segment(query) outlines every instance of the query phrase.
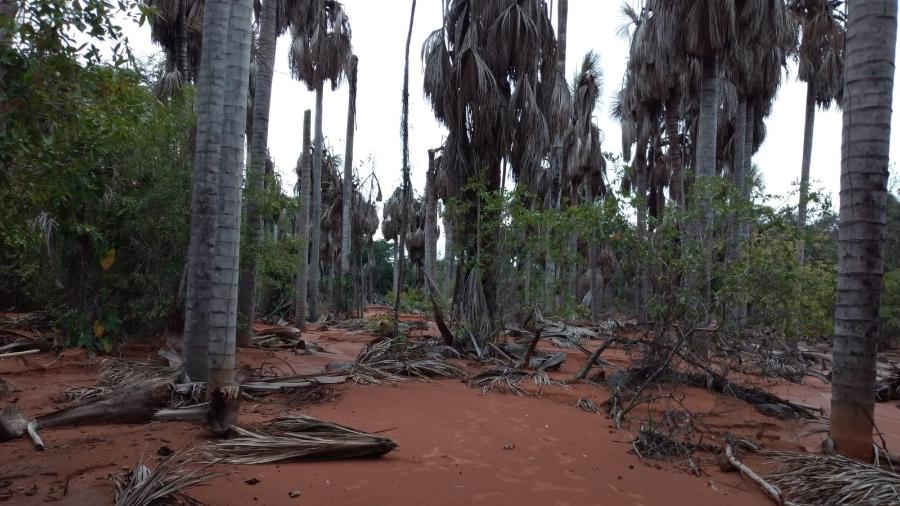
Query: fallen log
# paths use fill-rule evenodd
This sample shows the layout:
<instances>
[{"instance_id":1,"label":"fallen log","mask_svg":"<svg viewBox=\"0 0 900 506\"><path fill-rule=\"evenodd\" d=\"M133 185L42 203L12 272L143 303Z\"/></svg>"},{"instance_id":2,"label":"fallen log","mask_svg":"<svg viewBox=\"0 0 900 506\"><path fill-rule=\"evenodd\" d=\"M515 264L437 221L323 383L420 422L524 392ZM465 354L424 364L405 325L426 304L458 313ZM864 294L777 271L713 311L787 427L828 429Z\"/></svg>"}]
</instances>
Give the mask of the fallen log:
<instances>
[{"instance_id":1,"label":"fallen log","mask_svg":"<svg viewBox=\"0 0 900 506\"><path fill-rule=\"evenodd\" d=\"M616 336L611 336L606 339L606 341L591 354L582 369L574 376L573 380L583 380L587 375L601 354L616 340Z\"/></svg>"},{"instance_id":2,"label":"fallen log","mask_svg":"<svg viewBox=\"0 0 900 506\"><path fill-rule=\"evenodd\" d=\"M113 391L106 395L73 405L45 415L38 416L35 420L37 429L92 424L131 423L141 423L152 419L157 410L166 406L171 396L171 384L166 378L156 378L140 384L130 385Z\"/></svg>"}]
</instances>

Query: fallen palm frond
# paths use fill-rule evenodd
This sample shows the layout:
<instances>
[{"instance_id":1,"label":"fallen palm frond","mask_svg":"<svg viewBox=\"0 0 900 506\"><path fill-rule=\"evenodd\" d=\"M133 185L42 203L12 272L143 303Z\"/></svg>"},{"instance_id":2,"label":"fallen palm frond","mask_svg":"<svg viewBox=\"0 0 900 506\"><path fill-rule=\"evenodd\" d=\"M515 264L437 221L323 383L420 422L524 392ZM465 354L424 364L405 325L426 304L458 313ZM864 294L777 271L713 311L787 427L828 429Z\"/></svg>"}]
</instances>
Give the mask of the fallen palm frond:
<instances>
[{"instance_id":1,"label":"fallen palm frond","mask_svg":"<svg viewBox=\"0 0 900 506\"><path fill-rule=\"evenodd\" d=\"M173 383L182 375L182 369L176 367L158 366L125 360L117 358L107 358L101 364L98 385L114 388L118 388L130 385L143 384L158 379L163 379Z\"/></svg>"},{"instance_id":2,"label":"fallen palm frond","mask_svg":"<svg viewBox=\"0 0 900 506\"><path fill-rule=\"evenodd\" d=\"M426 379L435 377L462 378L468 375L467 370L446 361L441 351L423 344L411 345L403 336L373 342L361 351L352 369L351 374L357 383L368 384L376 384L385 381L402 381L406 378Z\"/></svg>"},{"instance_id":3,"label":"fallen palm frond","mask_svg":"<svg viewBox=\"0 0 900 506\"><path fill-rule=\"evenodd\" d=\"M886 378L877 382L876 385L876 402L885 402L900 399L900 367L893 364Z\"/></svg>"},{"instance_id":4,"label":"fallen palm frond","mask_svg":"<svg viewBox=\"0 0 900 506\"><path fill-rule=\"evenodd\" d=\"M900 475L890 471L861 463L839 455L830 456L801 453L777 452L766 452L766 456L779 466L766 477L770 482L779 487L785 496L798 503L823 505L856 504L900 504Z\"/></svg>"},{"instance_id":5,"label":"fallen palm frond","mask_svg":"<svg viewBox=\"0 0 900 506\"><path fill-rule=\"evenodd\" d=\"M324 385L311 385L296 390L288 395L288 404L294 407L301 407L325 403L339 396L332 387Z\"/></svg>"},{"instance_id":6,"label":"fallen palm frond","mask_svg":"<svg viewBox=\"0 0 900 506\"><path fill-rule=\"evenodd\" d=\"M260 464L286 461L307 460L327 460L383 456L397 447L393 440L310 417L299 415L281 417L266 423L252 431L235 427L238 437L211 444L205 448L206 458L210 461L220 461L231 464Z\"/></svg>"},{"instance_id":7,"label":"fallen palm frond","mask_svg":"<svg viewBox=\"0 0 900 506\"><path fill-rule=\"evenodd\" d=\"M529 396L533 394L522 388L521 384L531 379L538 388L537 396L541 395L544 387L554 383L543 370L530 371L511 366L502 365L492 367L470 378L469 385L475 388L480 388L484 394L496 389L501 392L512 393L522 396Z\"/></svg>"},{"instance_id":8,"label":"fallen palm frond","mask_svg":"<svg viewBox=\"0 0 900 506\"><path fill-rule=\"evenodd\" d=\"M536 329L541 328L541 337L548 340L556 346L562 348L576 348L585 340L597 339L599 337L597 333L591 329L570 325L557 321L546 319L536 308L529 316L529 321L525 321L526 328L532 327Z\"/></svg>"},{"instance_id":9,"label":"fallen palm frond","mask_svg":"<svg viewBox=\"0 0 900 506\"><path fill-rule=\"evenodd\" d=\"M133 470L113 477L116 484L116 506L145 506L162 504L183 505L196 505L200 503L187 495L184 490L220 475L209 471L210 464L195 466L192 458L180 451L161 461L155 470L150 470L141 460Z\"/></svg>"},{"instance_id":10,"label":"fallen palm frond","mask_svg":"<svg viewBox=\"0 0 900 506\"><path fill-rule=\"evenodd\" d=\"M60 402L74 402L85 401L97 398L110 393L112 389L108 387L100 386L90 386L86 387L72 387L65 389L60 395L53 397Z\"/></svg>"},{"instance_id":11,"label":"fallen palm frond","mask_svg":"<svg viewBox=\"0 0 900 506\"><path fill-rule=\"evenodd\" d=\"M814 419L818 417L815 408L794 403L764 390L751 386L738 384L730 381L721 375L693 373L685 373L676 375L677 380L685 384L697 387L706 388L744 401L752 405L762 414L782 419L801 418Z\"/></svg>"},{"instance_id":12,"label":"fallen palm frond","mask_svg":"<svg viewBox=\"0 0 900 506\"><path fill-rule=\"evenodd\" d=\"M576 403L576 407L582 410L592 414L597 414L600 410L598 406L589 399L585 398L579 398Z\"/></svg>"}]
</instances>

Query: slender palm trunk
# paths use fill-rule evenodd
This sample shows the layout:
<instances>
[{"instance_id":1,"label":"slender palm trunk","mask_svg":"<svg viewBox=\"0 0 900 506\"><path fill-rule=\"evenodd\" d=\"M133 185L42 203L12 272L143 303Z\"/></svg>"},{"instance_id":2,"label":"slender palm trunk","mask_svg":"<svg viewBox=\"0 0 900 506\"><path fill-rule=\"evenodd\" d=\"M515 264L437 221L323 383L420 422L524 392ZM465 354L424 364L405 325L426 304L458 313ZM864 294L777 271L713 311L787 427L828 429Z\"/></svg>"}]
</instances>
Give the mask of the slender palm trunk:
<instances>
[{"instance_id":1,"label":"slender palm trunk","mask_svg":"<svg viewBox=\"0 0 900 506\"><path fill-rule=\"evenodd\" d=\"M897 29L897 0L857 0L850 3L846 43L845 87L844 92L837 297L835 311L834 357L831 412L831 435L839 453L869 462L873 452L874 389L876 376L876 359L879 337L879 313L883 279L884 241L892 107Z\"/></svg>"},{"instance_id":2,"label":"slender palm trunk","mask_svg":"<svg viewBox=\"0 0 900 506\"><path fill-rule=\"evenodd\" d=\"M322 121L323 83L319 82L316 87L315 141L313 157L312 176L311 213L310 217L311 229L311 242L309 284L309 318L313 321L318 320L319 310L319 303L321 267L320 262L322 215L322 190L323 144Z\"/></svg>"},{"instance_id":3,"label":"slender palm trunk","mask_svg":"<svg viewBox=\"0 0 900 506\"><path fill-rule=\"evenodd\" d=\"M454 292L452 284L453 282L454 258L453 243L454 235L449 218L445 215L443 220L444 226L445 243L444 252L444 290L449 300Z\"/></svg>"},{"instance_id":4,"label":"slender palm trunk","mask_svg":"<svg viewBox=\"0 0 900 506\"><path fill-rule=\"evenodd\" d=\"M667 157L669 162L671 177L669 189L671 198L679 208L683 208L685 203L684 194L684 170L681 152L680 138L678 128L678 112L677 99L673 97L666 101L665 106L665 127L668 144L668 150Z\"/></svg>"},{"instance_id":5,"label":"slender palm trunk","mask_svg":"<svg viewBox=\"0 0 900 506\"><path fill-rule=\"evenodd\" d=\"M426 174L425 201L425 231L424 266L425 271L433 280L435 275L434 267L436 260L437 222L437 198L435 184L436 173L437 169L435 159L435 150L429 150L429 168Z\"/></svg>"},{"instance_id":6,"label":"slender palm trunk","mask_svg":"<svg viewBox=\"0 0 900 506\"><path fill-rule=\"evenodd\" d=\"M596 237L593 231L588 231L587 241L588 247L588 265L590 281L591 299L590 309L591 309L591 322L596 325L600 322L600 317L602 298L600 297L601 283L598 275L597 260L598 255ZM594 206L593 183L592 181L593 175L589 173L586 177L586 184L587 192L586 199L589 206Z\"/></svg>"},{"instance_id":7,"label":"slender palm trunk","mask_svg":"<svg viewBox=\"0 0 900 506\"><path fill-rule=\"evenodd\" d=\"M399 236L395 236L393 239L394 247L393 270L393 286L392 290L394 294L399 293L399 272L400 274L399 257L400 247L399 240Z\"/></svg>"},{"instance_id":8,"label":"slender palm trunk","mask_svg":"<svg viewBox=\"0 0 900 506\"><path fill-rule=\"evenodd\" d=\"M800 183L800 191L798 209L798 231L800 235L797 248L797 260L802 265L805 259L805 232L807 217L811 155L814 131L816 96L815 83L811 79L807 84L807 90L803 147Z\"/></svg>"},{"instance_id":9,"label":"slender palm trunk","mask_svg":"<svg viewBox=\"0 0 900 506\"><path fill-rule=\"evenodd\" d=\"M648 184L646 154L647 139L639 139L635 156L635 164L634 169L637 182L637 213L636 220L638 237L643 243L648 243L648 227L647 223L648 207ZM636 291L636 307L639 323L648 320L646 311L648 294L647 271L646 266L640 263ZM592 297L600 294L592 293Z\"/></svg>"},{"instance_id":10,"label":"slender palm trunk","mask_svg":"<svg viewBox=\"0 0 900 506\"><path fill-rule=\"evenodd\" d=\"M701 183L715 177L717 162L716 152L717 144L718 94L718 61L716 55L703 60L703 74L701 92L701 106L698 124L698 137L696 145L696 180L701 193L710 191ZM712 261L710 249L706 244L712 217L709 195L698 194L696 198L699 205L698 211L699 215L694 224L691 241L693 241L698 257L702 263L691 280L691 286L704 294L704 299L709 303L711 296L710 288Z\"/></svg>"},{"instance_id":11,"label":"slender palm trunk","mask_svg":"<svg viewBox=\"0 0 900 506\"><path fill-rule=\"evenodd\" d=\"M227 44L231 3L221 0L211 0L206 7L203 30L203 45L198 80L197 127L192 178L192 197L185 304L185 319L183 339L184 366L189 377L195 381L205 381L208 375L209 337L212 325L224 325L228 303L227 293L214 293L213 288L218 275L214 268L220 195L219 191L221 140L223 132L226 70L225 51ZM210 313L216 309L215 319Z\"/></svg>"},{"instance_id":12,"label":"slender palm trunk","mask_svg":"<svg viewBox=\"0 0 900 506\"><path fill-rule=\"evenodd\" d=\"M400 233L397 250L399 255L397 267L398 271L396 275L397 283L395 294L394 321L394 336L399 334L399 315L401 300L400 294L404 280L404 256L403 252L408 226L410 180L409 149L409 54L416 7L416 0L412 0L409 25L405 48L405 60L402 95L401 135L402 143L402 164L403 178L402 207Z\"/></svg>"},{"instance_id":13,"label":"slender palm trunk","mask_svg":"<svg viewBox=\"0 0 900 506\"><path fill-rule=\"evenodd\" d=\"M732 176L732 183L738 196L743 196L743 188L746 183L745 165L744 163L747 121L747 102L745 97L740 97L734 122L735 128L733 149ZM726 257L729 262L734 262L740 255L740 235L741 219L732 212L728 217L728 230L729 238L726 250Z\"/></svg>"},{"instance_id":14,"label":"slender palm trunk","mask_svg":"<svg viewBox=\"0 0 900 506\"><path fill-rule=\"evenodd\" d=\"M552 177L551 192L551 205L557 212L561 211L563 157L562 136L558 133L554 136L550 161ZM557 14L557 79L565 80L567 38L568 0L559 0ZM558 305L556 290L556 279L558 268L548 251L545 260L544 285L545 295L544 300L552 312Z\"/></svg>"},{"instance_id":15,"label":"slender palm trunk","mask_svg":"<svg viewBox=\"0 0 900 506\"><path fill-rule=\"evenodd\" d=\"M239 293L239 310L238 345L242 347L249 346L252 334L252 327L255 311L258 262L258 254L263 224L258 204L264 190L264 176L267 157L268 128L277 34L276 27L276 8L277 0L265 0L262 5L262 12L260 17L259 44L257 55L257 68L255 74L255 90L252 115L253 130L251 135L250 162L247 171L247 209L245 250L242 256Z\"/></svg>"},{"instance_id":16,"label":"slender palm trunk","mask_svg":"<svg viewBox=\"0 0 900 506\"><path fill-rule=\"evenodd\" d=\"M186 83L190 81L191 77L189 73L188 52L187 48L189 44L187 40L188 36L187 24L188 8L187 2L184 1L179 3L179 18L177 22L178 30L178 56L177 67L182 76L183 81Z\"/></svg>"},{"instance_id":17,"label":"slender palm trunk","mask_svg":"<svg viewBox=\"0 0 900 506\"><path fill-rule=\"evenodd\" d=\"M744 179L744 183L740 188L744 199L749 201L752 188L752 160L755 150L755 134L754 130L755 126L756 105L754 99L748 99L746 106L746 124L745 131L746 139L744 145L743 168ZM744 243L749 239L751 222L748 220L742 220L738 228L739 234L739 242Z\"/></svg>"},{"instance_id":18,"label":"slender palm trunk","mask_svg":"<svg viewBox=\"0 0 900 506\"><path fill-rule=\"evenodd\" d=\"M351 55L350 66L348 74L349 96L346 142L342 195L342 225L340 271L341 276L338 282L338 288L341 292L340 296L342 309L349 313L351 295L342 293L350 287L350 271L352 224L352 199L353 175L352 171L356 113L357 77L358 59L357 55Z\"/></svg>"},{"instance_id":19,"label":"slender palm trunk","mask_svg":"<svg viewBox=\"0 0 900 506\"><path fill-rule=\"evenodd\" d=\"M305 328L307 313L307 290L309 269L310 231L309 223L310 219L311 167L311 111L307 109L304 113L303 124L303 151L299 160L298 171L299 204L297 219L297 232L299 239L299 259L295 293L295 323L301 330Z\"/></svg>"}]
</instances>

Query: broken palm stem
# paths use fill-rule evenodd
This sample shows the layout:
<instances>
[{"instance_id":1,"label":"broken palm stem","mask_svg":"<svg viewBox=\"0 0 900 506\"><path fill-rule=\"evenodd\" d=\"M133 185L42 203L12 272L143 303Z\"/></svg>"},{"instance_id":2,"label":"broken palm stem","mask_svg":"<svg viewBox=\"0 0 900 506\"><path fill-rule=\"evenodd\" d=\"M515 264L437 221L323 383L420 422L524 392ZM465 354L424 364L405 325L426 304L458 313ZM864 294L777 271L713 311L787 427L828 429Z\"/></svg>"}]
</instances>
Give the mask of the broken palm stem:
<instances>
[{"instance_id":1,"label":"broken palm stem","mask_svg":"<svg viewBox=\"0 0 900 506\"><path fill-rule=\"evenodd\" d=\"M776 487L766 481L745 464L738 459L734 453L732 445L728 444L725 448L724 453L727 460L733 466L742 474L754 482L771 498L779 505L792 506L797 506L793 503L785 501L781 491Z\"/></svg>"},{"instance_id":2,"label":"broken palm stem","mask_svg":"<svg viewBox=\"0 0 900 506\"><path fill-rule=\"evenodd\" d=\"M444 302L439 290L434 283L426 269L420 270L424 275L428 287L429 295L434 315L436 325L446 346L452 346L455 341L455 336L446 324L443 314L442 308Z\"/></svg>"},{"instance_id":3,"label":"broken palm stem","mask_svg":"<svg viewBox=\"0 0 900 506\"><path fill-rule=\"evenodd\" d=\"M601 354L612 344L616 341L616 336L609 336L602 345L595 350L589 357L582 369L574 376L573 380L584 380L591 369Z\"/></svg>"},{"instance_id":4,"label":"broken palm stem","mask_svg":"<svg viewBox=\"0 0 900 506\"><path fill-rule=\"evenodd\" d=\"M537 327L534 332L534 336L527 349L519 365L520 368L524 368L528 366L530 359L534 352L537 344L541 337L542 327Z\"/></svg>"}]
</instances>

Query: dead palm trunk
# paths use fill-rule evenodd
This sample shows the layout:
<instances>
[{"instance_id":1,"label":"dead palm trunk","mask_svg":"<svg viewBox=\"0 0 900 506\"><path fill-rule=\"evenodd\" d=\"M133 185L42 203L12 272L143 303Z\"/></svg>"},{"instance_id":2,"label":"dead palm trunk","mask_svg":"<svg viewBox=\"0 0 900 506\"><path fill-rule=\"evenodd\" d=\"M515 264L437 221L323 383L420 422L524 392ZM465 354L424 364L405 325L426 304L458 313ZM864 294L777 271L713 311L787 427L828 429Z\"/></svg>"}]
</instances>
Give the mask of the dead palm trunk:
<instances>
[{"instance_id":1,"label":"dead palm trunk","mask_svg":"<svg viewBox=\"0 0 900 506\"><path fill-rule=\"evenodd\" d=\"M239 311L238 346L246 347L250 345L255 310L258 263L258 254L263 224L258 204L264 190L264 177L267 155L268 129L276 43L277 39L276 20L276 10L277 0L265 0L262 5L262 10L259 22L259 40L253 109L250 161L247 171L247 210L245 250L242 257L239 292Z\"/></svg>"},{"instance_id":2,"label":"dead palm trunk","mask_svg":"<svg viewBox=\"0 0 900 506\"><path fill-rule=\"evenodd\" d=\"M594 325L599 324L600 320L601 304L601 299L600 294L601 290L601 284L598 277L597 260L597 253L596 234L589 230L587 238L588 250L588 265L590 281L591 299L590 307L591 311L591 320ZM593 206L594 202L592 174L588 173L586 176L586 199L589 206Z\"/></svg>"},{"instance_id":3,"label":"dead palm trunk","mask_svg":"<svg viewBox=\"0 0 900 506\"><path fill-rule=\"evenodd\" d=\"M319 290L321 270L320 259L322 218L322 189L323 143L322 122L323 84L320 80L316 86L315 142L313 155L311 209L310 221L311 225L311 242L309 284L309 318L313 321L318 320Z\"/></svg>"},{"instance_id":4,"label":"dead palm trunk","mask_svg":"<svg viewBox=\"0 0 900 506\"><path fill-rule=\"evenodd\" d=\"M647 145L647 140L642 138L637 142L634 169L637 185L636 222L638 236L643 243L648 244L649 239L647 219L648 213L648 185L646 153ZM648 294L647 268L643 261L639 266L639 270L636 291L636 309L639 323L648 320L646 311ZM599 294L592 293L592 298Z\"/></svg>"},{"instance_id":5,"label":"dead palm trunk","mask_svg":"<svg viewBox=\"0 0 900 506\"><path fill-rule=\"evenodd\" d=\"M744 159L746 152L745 146L747 139L747 99L742 96L739 100L734 122L735 128L734 136L732 170L732 182L737 199L742 199L747 178ZM728 241L726 249L726 260L730 263L734 263L739 259L743 242L741 233L743 226L742 219L733 212L727 217ZM745 305L740 301L736 301L729 309L729 323L738 326L741 322Z\"/></svg>"},{"instance_id":6,"label":"dead palm trunk","mask_svg":"<svg viewBox=\"0 0 900 506\"><path fill-rule=\"evenodd\" d=\"M813 79L807 82L807 93L805 115L805 121L802 158L798 212L798 230L800 237L797 248L797 262L802 265L805 259L805 232L807 217L811 157L814 129L816 98L815 83Z\"/></svg>"},{"instance_id":7,"label":"dead palm trunk","mask_svg":"<svg viewBox=\"0 0 900 506\"><path fill-rule=\"evenodd\" d=\"M454 247L453 243L454 235L449 217L445 215L443 220L444 226L445 245L444 250L444 288L448 301L454 292L453 287L453 278L454 262L455 258L453 249Z\"/></svg>"},{"instance_id":8,"label":"dead palm trunk","mask_svg":"<svg viewBox=\"0 0 900 506\"><path fill-rule=\"evenodd\" d=\"M349 96L346 143L342 195L342 234L341 241L340 276L338 283L342 307L349 315L351 295L343 293L350 285L350 271L352 224L352 199L353 177L352 170L355 129L358 57L354 54L350 59L350 63L348 75L349 87Z\"/></svg>"},{"instance_id":9,"label":"dead palm trunk","mask_svg":"<svg viewBox=\"0 0 900 506\"><path fill-rule=\"evenodd\" d=\"M882 284L891 116L897 28L897 0L857 0L850 3L846 45L845 90L843 108L843 128L837 297L835 311L834 364L831 410L831 435L839 453L868 462L873 454L874 389L876 376L876 358L879 336L879 315Z\"/></svg>"},{"instance_id":10,"label":"dead palm trunk","mask_svg":"<svg viewBox=\"0 0 900 506\"><path fill-rule=\"evenodd\" d=\"M305 328L307 309L306 301L309 267L310 231L309 222L310 218L311 152L311 111L307 109L304 113L303 126L303 150L299 162L298 171L299 203L297 221L297 232L299 239L299 259L295 298L295 323L301 330Z\"/></svg>"},{"instance_id":11,"label":"dead palm trunk","mask_svg":"<svg viewBox=\"0 0 900 506\"><path fill-rule=\"evenodd\" d=\"M412 0L408 33L405 48L404 80L402 94L401 136L402 140L402 165L403 177L402 208L399 238L397 249L399 254L396 277L394 317L393 331L395 336L399 335L399 313L401 301L400 292L402 290L404 269L404 258L403 251L408 225L410 181L408 125L409 115L409 53L416 7L416 0Z\"/></svg>"}]
</instances>

